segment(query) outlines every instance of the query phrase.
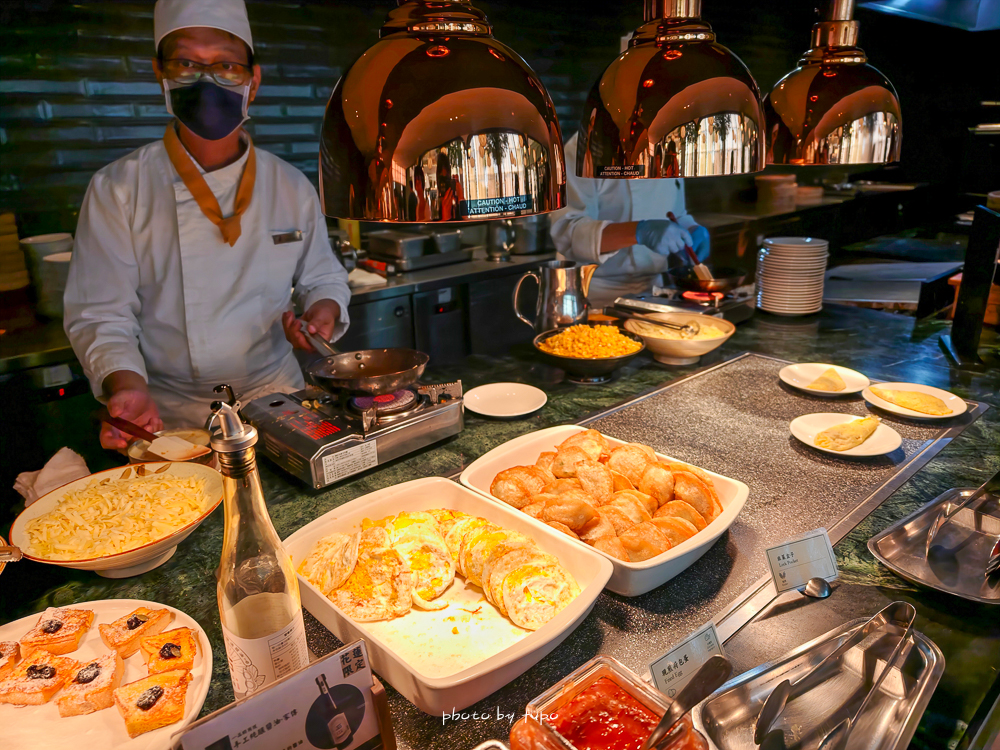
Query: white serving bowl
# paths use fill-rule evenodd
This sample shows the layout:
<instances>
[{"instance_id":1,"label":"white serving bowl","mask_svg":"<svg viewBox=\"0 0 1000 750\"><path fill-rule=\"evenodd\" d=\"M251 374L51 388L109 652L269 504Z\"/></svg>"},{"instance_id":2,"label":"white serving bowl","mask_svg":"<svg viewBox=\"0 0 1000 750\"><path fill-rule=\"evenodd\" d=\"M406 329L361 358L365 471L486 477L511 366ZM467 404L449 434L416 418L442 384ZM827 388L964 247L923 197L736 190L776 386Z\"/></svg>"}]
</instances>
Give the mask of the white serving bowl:
<instances>
[{"instance_id":1,"label":"white serving bowl","mask_svg":"<svg viewBox=\"0 0 1000 750\"><path fill-rule=\"evenodd\" d=\"M96 473L69 483L48 493L26 508L17 518L11 528L11 543L21 549L24 559L81 570L92 571L109 578L123 578L142 574L159 566L172 557L178 544L188 536L218 507L223 498L223 476L213 469L193 462L156 462L116 468ZM28 522L52 510L67 493L87 486L90 482L106 478L119 479L128 471L130 477L140 467L150 474L167 465L163 473L178 477L197 476L205 479L208 498L206 510L197 518L164 538L124 552L92 558L64 560L42 558L30 554L26 528Z\"/></svg>"},{"instance_id":2,"label":"white serving bowl","mask_svg":"<svg viewBox=\"0 0 1000 750\"><path fill-rule=\"evenodd\" d=\"M571 543L599 554L611 561L614 570L606 587L611 591L629 597L641 595L665 583L681 573L700 559L736 520L749 495L749 487L742 482L705 470L711 476L724 511L704 529L679 545L642 562L625 562L612 557L580 540L563 536ZM501 471L514 466L533 465L542 451L551 451L570 436L587 428L575 425L562 425L524 434L492 449L468 466L460 476L460 483L478 492L493 502L516 513L511 507L490 493L490 487L495 476ZM624 441L605 435L610 447L625 445ZM670 463L678 460L657 452L658 460Z\"/></svg>"},{"instance_id":3,"label":"white serving bowl","mask_svg":"<svg viewBox=\"0 0 1000 750\"><path fill-rule=\"evenodd\" d=\"M703 325L710 323L726 331L726 335L717 338L700 340L665 339L642 335L633 329L631 321L626 321L625 328L632 333L642 338L647 348L656 360L664 364L683 365L696 363L701 356L715 350L731 337L736 330L736 325L724 319L695 313L653 313L646 316L651 319L678 324L686 324L693 322Z\"/></svg>"}]
</instances>

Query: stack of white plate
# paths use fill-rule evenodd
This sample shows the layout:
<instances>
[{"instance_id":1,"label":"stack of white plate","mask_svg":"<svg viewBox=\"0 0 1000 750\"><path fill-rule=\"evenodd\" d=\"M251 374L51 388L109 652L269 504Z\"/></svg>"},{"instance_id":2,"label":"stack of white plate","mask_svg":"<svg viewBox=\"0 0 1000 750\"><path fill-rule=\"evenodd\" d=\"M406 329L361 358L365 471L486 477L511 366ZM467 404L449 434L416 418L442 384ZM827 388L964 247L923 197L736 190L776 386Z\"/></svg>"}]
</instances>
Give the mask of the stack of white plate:
<instances>
[{"instance_id":1,"label":"stack of white plate","mask_svg":"<svg viewBox=\"0 0 1000 750\"><path fill-rule=\"evenodd\" d=\"M804 237L777 237L765 239L758 255L757 274L757 307L777 315L806 315L818 312L822 307L825 273L828 256L828 240Z\"/></svg>"}]
</instances>

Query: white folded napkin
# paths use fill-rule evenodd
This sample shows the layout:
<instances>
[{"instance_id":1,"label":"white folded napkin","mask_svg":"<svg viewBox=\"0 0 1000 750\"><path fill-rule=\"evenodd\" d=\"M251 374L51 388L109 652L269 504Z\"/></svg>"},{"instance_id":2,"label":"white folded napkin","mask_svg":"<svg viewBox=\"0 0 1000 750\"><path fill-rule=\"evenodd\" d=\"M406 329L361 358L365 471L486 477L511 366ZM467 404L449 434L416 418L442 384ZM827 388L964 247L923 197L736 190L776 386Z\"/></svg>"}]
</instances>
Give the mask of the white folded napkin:
<instances>
[{"instance_id":1,"label":"white folded napkin","mask_svg":"<svg viewBox=\"0 0 1000 750\"><path fill-rule=\"evenodd\" d=\"M355 268L349 274L348 281L350 287L355 287L383 285L387 285L387 279L377 274L373 273L361 268Z\"/></svg>"},{"instance_id":2,"label":"white folded napkin","mask_svg":"<svg viewBox=\"0 0 1000 750\"><path fill-rule=\"evenodd\" d=\"M63 447L47 462L41 470L21 473L16 477L14 489L25 498L26 506L31 504L52 490L78 479L88 476L90 472L82 456L67 447Z\"/></svg>"}]
</instances>

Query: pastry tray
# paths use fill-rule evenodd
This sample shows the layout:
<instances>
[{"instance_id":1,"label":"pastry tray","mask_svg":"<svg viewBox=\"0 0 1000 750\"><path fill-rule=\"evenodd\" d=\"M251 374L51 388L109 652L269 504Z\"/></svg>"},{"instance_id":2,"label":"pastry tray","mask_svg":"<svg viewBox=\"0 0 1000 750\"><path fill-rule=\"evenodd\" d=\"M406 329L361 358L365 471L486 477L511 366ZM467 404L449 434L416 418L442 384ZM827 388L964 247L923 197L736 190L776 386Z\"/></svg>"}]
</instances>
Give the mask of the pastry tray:
<instances>
[{"instance_id":1,"label":"pastry tray","mask_svg":"<svg viewBox=\"0 0 1000 750\"><path fill-rule=\"evenodd\" d=\"M925 554L927 531L939 511L945 511L949 503L954 504L971 495L975 489L950 489L869 540L868 546L873 555L896 574L911 582L970 600L987 604L1000 604L1000 575L985 579L985 566L994 545L1000 535L1000 497L988 495L974 507L961 509L938 533L929 555Z\"/></svg>"},{"instance_id":2,"label":"pastry tray","mask_svg":"<svg viewBox=\"0 0 1000 750\"><path fill-rule=\"evenodd\" d=\"M859 619L847 623L799 647L783 657L743 673L695 708L692 713L696 728L707 738L711 750L757 750L753 738L756 719L768 695L783 680L794 681L808 673L868 619ZM945 668L944 655L932 640L913 630L912 643L901 669L894 667L861 717L849 740L848 750L901 750L907 747ZM875 635L845 653L836 663L824 668L829 677L799 698L789 702L774 727L784 730L788 750L815 750L825 736L835 725L855 712L863 699L862 666L867 664L867 673L875 679L895 645L895 638ZM801 741L792 741L792 731L802 731Z\"/></svg>"}]
</instances>

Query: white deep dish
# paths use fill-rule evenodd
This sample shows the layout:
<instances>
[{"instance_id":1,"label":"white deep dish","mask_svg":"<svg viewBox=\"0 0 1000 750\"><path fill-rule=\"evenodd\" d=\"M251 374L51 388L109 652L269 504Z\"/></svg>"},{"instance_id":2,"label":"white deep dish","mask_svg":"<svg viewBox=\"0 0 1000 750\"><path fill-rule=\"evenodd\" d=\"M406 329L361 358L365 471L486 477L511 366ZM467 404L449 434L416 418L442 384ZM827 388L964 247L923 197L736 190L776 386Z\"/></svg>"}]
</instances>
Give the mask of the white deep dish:
<instances>
[{"instance_id":1,"label":"white deep dish","mask_svg":"<svg viewBox=\"0 0 1000 750\"><path fill-rule=\"evenodd\" d=\"M613 571L605 557L516 510L488 500L453 481L440 478L424 478L396 485L358 498L314 520L283 541L297 568L319 539L335 531L350 532L360 530L363 518L378 519L405 511L448 508L489 519L498 525L532 536L540 549L555 556L580 585L581 593L548 623L534 633L517 627L484 599L481 590L456 575L455 584L443 595L450 605L441 611L412 610L403 617L383 622L356 622L343 613L303 576L298 576L303 606L345 644L362 637L368 644L373 668L418 708L433 715L465 708L505 685L543 658L568 636L589 613Z\"/></svg>"},{"instance_id":2,"label":"white deep dish","mask_svg":"<svg viewBox=\"0 0 1000 750\"><path fill-rule=\"evenodd\" d=\"M815 444L816 434L835 425L856 421L864 418L859 416L839 413L816 413L798 417L790 423L789 428L792 435L813 449L839 456L854 457L867 457L883 455L896 450L901 446L901 437L893 428L881 423L867 440L855 447L844 451L823 448Z\"/></svg>"},{"instance_id":3,"label":"white deep dish","mask_svg":"<svg viewBox=\"0 0 1000 750\"><path fill-rule=\"evenodd\" d=\"M463 401L466 409L485 416L500 418L508 418L527 415L536 411L546 405L547 397L544 391L532 386L513 382L500 382L482 385L472 389L464 394Z\"/></svg>"},{"instance_id":4,"label":"white deep dish","mask_svg":"<svg viewBox=\"0 0 1000 750\"><path fill-rule=\"evenodd\" d=\"M692 313L652 313L645 316L652 322L657 320L670 323L684 325L695 323L699 325L709 324L723 330L724 334L715 338L703 339L669 339L645 335L639 332L632 321L626 321L624 328L642 339L655 360L664 364L677 365L692 364L698 361L700 357L718 348L736 332L736 325L722 318Z\"/></svg>"},{"instance_id":5,"label":"white deep dish","mask_svg":"<svg viewBox=\"0 0 1000 750\"><path fill-rule=\"evenodd\" d=\"M26 508L15 520L10 532L11 544L20 548L25 559L81 570L92 571L109 578L120 578L138 575L158 567L172 557L178 544L194 531L219 505L223 498L222 475L212 468L192 462L158 462L131 465L99 472L64 485L48 493ZM204 478L206 482L207 503L204 512L195 519L167 536L134 549L115 554L90 558L67 560L42 558L32 554L25 527L28 522L52 510L66 494L106 478L119 479L126 475L134 477L140 465L147 474L152 474L166 466L163 474L180 477L193 476Z\"/></svg>"},{"instance_id":6,"label":"white deep dish","mask_svg":"<svg viewBox=\"0 0 1000 750\"><path fill-rule=\"evenodd\" d=\"M37 750L42 747L61 748L87 747L93 750L166 750L173 747L172 736L197 718L205 701L211 680L213 659L208 637L197 621L181 611L167 605L141 600L115 599L84 602L67 606L74 609L89 609L95 612L93 625L83 638L77 651L62 655L85 664L110 651L101 640L97 624L107 624L143 606L153 609L169 609L176 615L166 629L187 627L197 632L198 653L195 659L187 691L184 717L178 722L130 739L123 718L115 706L90 714L63 718L59 714L54 698L44 705L21 707L0 703L0 724L3 728L3 747L7 750ZM41 615L37 613L0 626L0 641L17 641L35 625ZM125 659L121 686L146 677L148 672L140 652Z\"/></svg>"},{"instance_id":7,"label":"white deep dish","mask_svg":"<svg viewBox=\"0 0 1000 750\"><path fill-rule=\"evenodd\" d=\"M620 561L578 540L565 536L566 540L577 546L603 556L613 564L613 573L607 585L608 590L626 596L637 596L662 585L688 568L707 552L717 539L732 525L748 498L749 488L742 482L705 470L712 478L724 510L706 529L666 552L645 561L636 563ZM521 465L533 465L542 451L549 451L572 435L586 429L576 425L563 425L528 433L498 446L475 461L462 473L460 480L464 485L479 492L493 502L516 513L525 516L490 494L490 487L496 474L505 469ZM623 441L604 435L613 448L627 443ZM678 460L657 452L659 460L674 462Z\"/></svg>"},{"instance_id":8,"label":"white deep dish","mask_svg":"<svg viewBox=\"0 0 1000 750\"><path fill-rule=\"evenodd\" d=\"M878 397L871 390L870 386L865 388L862 392L864 399L877 408L902 416L914 419L924 419L933 420L948 419L964 413L967 409L967 404L963 399L947 391L935 387L912 383L893 382L875 383L876 387L893 390L914 391L936 396L944 401L946 406L952 409L951 413L943 415L933 415L901 407Z\"/></svg>"},{"instance_id":9,"label":"white deep dish","mask_svg":"<svg viewBox=\"0 0 1000 750\"><path fill-rule=\"evenodd\" d=\"M778 373L780 380L791 386L813 395L824 397L833 397L854 394L860 392L871 384L870 380L861 373L851 369L826 363L800 363L783 367ZM845 382L845 389L838 391L823 391L807 387L827 370L833 368Z\"/></svg>"}]
</instances>

